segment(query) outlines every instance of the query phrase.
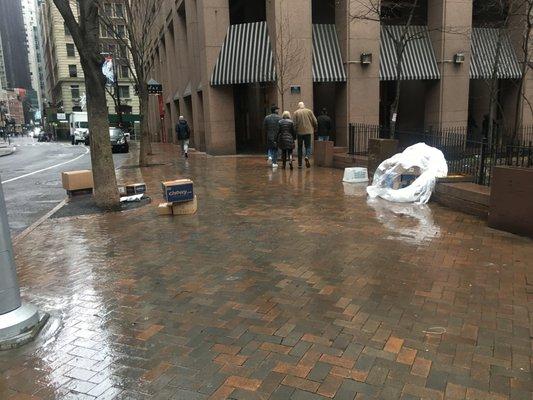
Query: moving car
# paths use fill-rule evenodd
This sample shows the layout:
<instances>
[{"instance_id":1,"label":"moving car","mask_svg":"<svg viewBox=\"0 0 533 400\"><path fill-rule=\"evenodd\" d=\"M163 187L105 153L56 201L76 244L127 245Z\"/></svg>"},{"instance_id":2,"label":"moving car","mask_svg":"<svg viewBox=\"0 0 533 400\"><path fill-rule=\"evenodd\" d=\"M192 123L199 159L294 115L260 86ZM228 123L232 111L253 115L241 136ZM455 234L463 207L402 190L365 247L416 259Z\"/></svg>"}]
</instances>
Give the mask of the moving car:
<instances>
[{"instance_id":1,"label":"moving car","mask_svg":"<svg viewBox=\"0 0 533 400\"><path fill-rule=\"evenodd\" d=\"M113 153L119 152L122 153L129 153L129 145L128 140L123 130L119 128L110 127L109 130L111 144ZM88 145L90 144L90 138L88 135L85 140L85 144Z\"/></svg>"}]
</instances>

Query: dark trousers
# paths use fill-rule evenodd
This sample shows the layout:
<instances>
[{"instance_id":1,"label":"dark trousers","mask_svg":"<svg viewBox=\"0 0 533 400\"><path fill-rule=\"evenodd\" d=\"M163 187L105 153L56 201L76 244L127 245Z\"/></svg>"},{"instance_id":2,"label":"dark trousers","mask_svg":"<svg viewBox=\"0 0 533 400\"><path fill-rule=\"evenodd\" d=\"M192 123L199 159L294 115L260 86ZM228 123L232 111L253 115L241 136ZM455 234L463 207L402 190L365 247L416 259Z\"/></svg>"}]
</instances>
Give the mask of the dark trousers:
<instances>
[{"instance_id":1,"label":"dark trousers","mask_svg":"<svg viewBox=\"0 0 533 400\"><path fill-rule=\"evenodd\" d=\"M291 149L283 149L282 152L282 164L284 168L286 165L287 160L290 162L292 162L292 156L293 150Z\"/></svg>"},{"instance_id":2,"label":"dark trousers","mask_svg":"<svg viewBox=\"0 0 533 400\"><path fill-rule=\"evenodd\" d=\"M298 137L298 165L302 167L303 151L303 146L305 143L305 157L310 157L311 153L311 134L299 134Z\"/></svg>"}]
</instances>

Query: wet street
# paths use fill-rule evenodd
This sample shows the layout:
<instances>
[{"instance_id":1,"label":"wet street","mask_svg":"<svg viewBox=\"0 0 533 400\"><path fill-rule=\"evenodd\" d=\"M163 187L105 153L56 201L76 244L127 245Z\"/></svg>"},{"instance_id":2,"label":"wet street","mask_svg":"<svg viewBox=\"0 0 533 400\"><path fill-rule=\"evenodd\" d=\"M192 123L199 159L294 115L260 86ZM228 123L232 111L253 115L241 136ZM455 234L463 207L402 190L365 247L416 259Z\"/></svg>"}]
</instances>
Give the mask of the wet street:
<instances>
[{"instance_id":1,"label":"wet street","mask_svg":"<svg viewBox=\"0 0 533 400\"><path fill-rule=\"evenodd\" d=\"M16 147L16 151L11 155L0 158L0 174L2 181L12 235L15 236L21 232L51 210L67 196L61 182L61 172L69 170L90 169L90 155L86 146L74 146L66 142L38 142L35 138L24 138L12 138L12 144ZM120 167L129 155L117 154L114 157L116 168Z\"/></svg>"},{"instance_id":2,"label":"wet street","mask_svg":"<svg viewBox=\"0 0 533 400\"><path fill-rule=\"evenodd\" d=\"M188 161L178 158L176 148L156 146L155 166L146 169L124 168L118 170L119 183L145 181L154 203L130 212L49 219L15 246L16 260L24 299L51 313L51 320L37 341L19 349L0 353L0 399L406 399L529 399L533 391L533 241L487 228L482 220L432 204L428 206L402 205L367 200L364 185L342 185L342 171L322 168L290 171L269 169L262 158L209 157L193 154ZM160 181L183 177L193 178L199 205L197 215L176 217L157 216L156 206L161 199ZM61 168L26 180L27 197L47 201L52 196L39 194ZM1 166L3 180L28 172L22 159L6 157ZM82 155L83 149L44 144L68 155L52 163ZM6 193L25 190L23 179L3 186ZM19 172L3 172L16 159ZM8 197L11 219L15 198ZM77 160L67 167L78 168Z\"/></svg>"}]
</instances>

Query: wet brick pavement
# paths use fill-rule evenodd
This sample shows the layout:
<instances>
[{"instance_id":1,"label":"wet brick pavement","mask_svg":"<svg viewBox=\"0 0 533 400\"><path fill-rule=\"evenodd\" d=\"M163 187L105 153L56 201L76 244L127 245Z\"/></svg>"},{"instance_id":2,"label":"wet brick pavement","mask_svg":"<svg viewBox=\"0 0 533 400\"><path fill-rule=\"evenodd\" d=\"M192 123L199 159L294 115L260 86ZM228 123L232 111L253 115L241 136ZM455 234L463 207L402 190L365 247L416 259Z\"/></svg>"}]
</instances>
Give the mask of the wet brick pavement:
<instances>
[{"instance_id":1,"label":"wet brick pavement","mask_svg":"<svg viewBox=\"0 0 533 400\"><path fill-rule=\"evenodd\" d=\"M153 199L159 196L159 180L184 176L194 178L199 199L199 214L185 217L157 217L156 204L123 213L48 220L15 248L24 297L52 314L51 325L38 341L15 351L0 353L0 399L376 399L532 399L533 241L489 229L478 219L432 205L424 207L367 201L362 186L342 186L340 170L320 169L271 172L259 158L209 158L194 154L187 163L160 148L157 160L168 164L144 170L130 168L119 170L120 181L147 181Z\"/></svg>"}]
</instances>

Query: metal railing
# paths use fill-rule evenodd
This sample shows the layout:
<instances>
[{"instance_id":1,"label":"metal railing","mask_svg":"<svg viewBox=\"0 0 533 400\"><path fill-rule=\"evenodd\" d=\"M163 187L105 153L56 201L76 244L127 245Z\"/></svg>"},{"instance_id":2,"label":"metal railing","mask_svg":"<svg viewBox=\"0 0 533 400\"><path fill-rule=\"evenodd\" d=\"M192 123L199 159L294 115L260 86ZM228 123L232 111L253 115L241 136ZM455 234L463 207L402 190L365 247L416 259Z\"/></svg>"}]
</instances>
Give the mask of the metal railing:
<instances>
[{"instance_id":1,"label":"metal railing","mask_svg":"<svg viewBox=\"0 0 533 400\"><path fill-rule=\"evenodd\" d=\"M533 167L533 139L527 142L521 141L505 142L505 138L513 137L510 135L506 135L490 144L485 140L468 140L468 128L459 126L436 130L430 129L421 132L397 130L394 137L399 142L399 151L403 151L408 147L418 143L424 143L442 151L447 161L450 175L458 175L471 176L476 183L490 186L493 166L502 165L531 168ZM360 124L350 124L348 153L352 155L368 155L368 140L372 138L390 138L388 129L376 125ZM526 137L530 128L524 129L519 136ZM533 134L533 127L530 132Z\"/></svg>"}]
</instances>

